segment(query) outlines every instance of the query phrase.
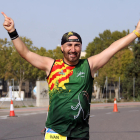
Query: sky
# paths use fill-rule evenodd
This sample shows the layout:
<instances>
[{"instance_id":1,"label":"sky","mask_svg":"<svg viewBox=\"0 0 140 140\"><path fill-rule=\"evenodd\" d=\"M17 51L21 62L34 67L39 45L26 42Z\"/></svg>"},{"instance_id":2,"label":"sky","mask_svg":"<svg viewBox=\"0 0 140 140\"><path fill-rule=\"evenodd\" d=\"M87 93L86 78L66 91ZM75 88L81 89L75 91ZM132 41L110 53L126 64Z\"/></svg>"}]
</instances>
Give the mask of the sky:
<instances>
[{"instance_id":1,"label":"sky","mask_svg":"<svg viewBox=\"0 0 140 140\"><path fill-rule=\"evenodd\" d=\"M3 0L0 4L0 10L4 12L7 16L12 18L14 20L15 26L19 36L26 37L32 40L34 46L39 47L37 48L43 47L47 50L51 50L56 48L57 46L61 44L61 39L63 34L69 31L73 31L78 33L82 38L82 51L85 51L88 44L93 41L95 37L98 37L99 33L103 33L107 29L112 32L117 30L118 31L128 30L129 29L131 33L137 24L140 18L140 0ZM4 18L2 14L0 16L0 38L2 39L7 38L10 42L10 38L3 26Z\"/></svg>"}]
</instances>

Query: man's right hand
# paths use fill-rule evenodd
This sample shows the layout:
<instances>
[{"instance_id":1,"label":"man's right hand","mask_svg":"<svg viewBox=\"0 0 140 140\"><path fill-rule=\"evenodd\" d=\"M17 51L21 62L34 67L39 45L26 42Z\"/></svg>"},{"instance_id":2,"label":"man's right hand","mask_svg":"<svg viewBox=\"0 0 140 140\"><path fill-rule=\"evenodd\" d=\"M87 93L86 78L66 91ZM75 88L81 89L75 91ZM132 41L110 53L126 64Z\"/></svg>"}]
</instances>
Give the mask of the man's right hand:
<instances>
[{"instance_id":1,"label":"man's right hand","mask_svg":"<svg viewBox=\"0 0 140 140\"><path fill-rule=\"evenodd\" d=\"M7 15L3 12L1 12L2 14L5 18L5 20L3 24L4 28L10 33L14 31L15 29L14 25L14 21L9 17L7 17Z\"/></svg>"}]
</instances>

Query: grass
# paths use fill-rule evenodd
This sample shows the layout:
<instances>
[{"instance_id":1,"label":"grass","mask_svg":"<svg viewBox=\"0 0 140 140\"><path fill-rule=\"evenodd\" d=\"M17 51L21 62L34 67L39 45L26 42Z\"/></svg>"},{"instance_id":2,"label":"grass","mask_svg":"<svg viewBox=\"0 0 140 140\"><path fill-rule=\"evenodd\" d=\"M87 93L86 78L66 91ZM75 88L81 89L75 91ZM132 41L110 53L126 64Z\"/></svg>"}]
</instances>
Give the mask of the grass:
<instances>
[{"instance_id":1,"label":"grass","mask_svg":"<svg viewBox=\"0 0 140 140\"><path fill-rule=\"evenodd\" d=\"M14 108L25 108L27 106L21 106L15 105Z\"/></svg>"},{"instance_id":2,"label":"grass","mask_svg":"<svg viewBox=\"0 0 140 140\"><path fill-rule=\"evenodd\" d=\"M0 107L0 109L8 109L5 107Z\"/></svg>"},{"instance_id":3,"label":"grass","mask_svg":"<svg viewBox=\"0 0 140 140\"><path fill-rule=\"evenodd\" d=\"M36 107L34 105L30 105L27 107Z\"/></svg>"}]
</instances>

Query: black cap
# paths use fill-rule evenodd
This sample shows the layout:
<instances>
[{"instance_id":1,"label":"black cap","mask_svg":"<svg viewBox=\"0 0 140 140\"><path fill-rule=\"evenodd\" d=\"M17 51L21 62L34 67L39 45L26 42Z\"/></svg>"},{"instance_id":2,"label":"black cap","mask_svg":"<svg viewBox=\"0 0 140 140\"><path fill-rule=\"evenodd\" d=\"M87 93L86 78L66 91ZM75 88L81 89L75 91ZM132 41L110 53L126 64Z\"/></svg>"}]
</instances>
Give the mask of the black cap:
<instances>
[{"instance_id":1,"label":"black cap","mask_svg":"<svg viewBox=\"0 0 140 140\"><path fill-rule=\"evenodd\" d=\"M73 32L68 32L63 35L61 41L61 45L62 45L67 42L80 42L82 45L82 40L79 34L75 32L71 31ZM79 39L67 39L71 36L75 36Z\"/></svg>"}]
</instances>

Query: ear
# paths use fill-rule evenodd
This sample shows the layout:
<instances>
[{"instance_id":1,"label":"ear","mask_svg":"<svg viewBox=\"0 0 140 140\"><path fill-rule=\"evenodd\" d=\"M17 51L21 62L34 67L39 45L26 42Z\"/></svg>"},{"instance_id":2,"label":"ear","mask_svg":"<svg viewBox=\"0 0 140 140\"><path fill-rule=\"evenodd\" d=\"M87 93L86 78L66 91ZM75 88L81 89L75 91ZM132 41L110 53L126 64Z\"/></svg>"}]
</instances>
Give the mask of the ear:
<instances>
[{"instance_id":1,"label":"ear","mask_svg":"<svg viewBox=\"0 0 140 140\"><path fill-rule=\"evenodd\" d=\"M61 45L61 50L63 54L63 45Z\"/></svg>"}]
</instances>

